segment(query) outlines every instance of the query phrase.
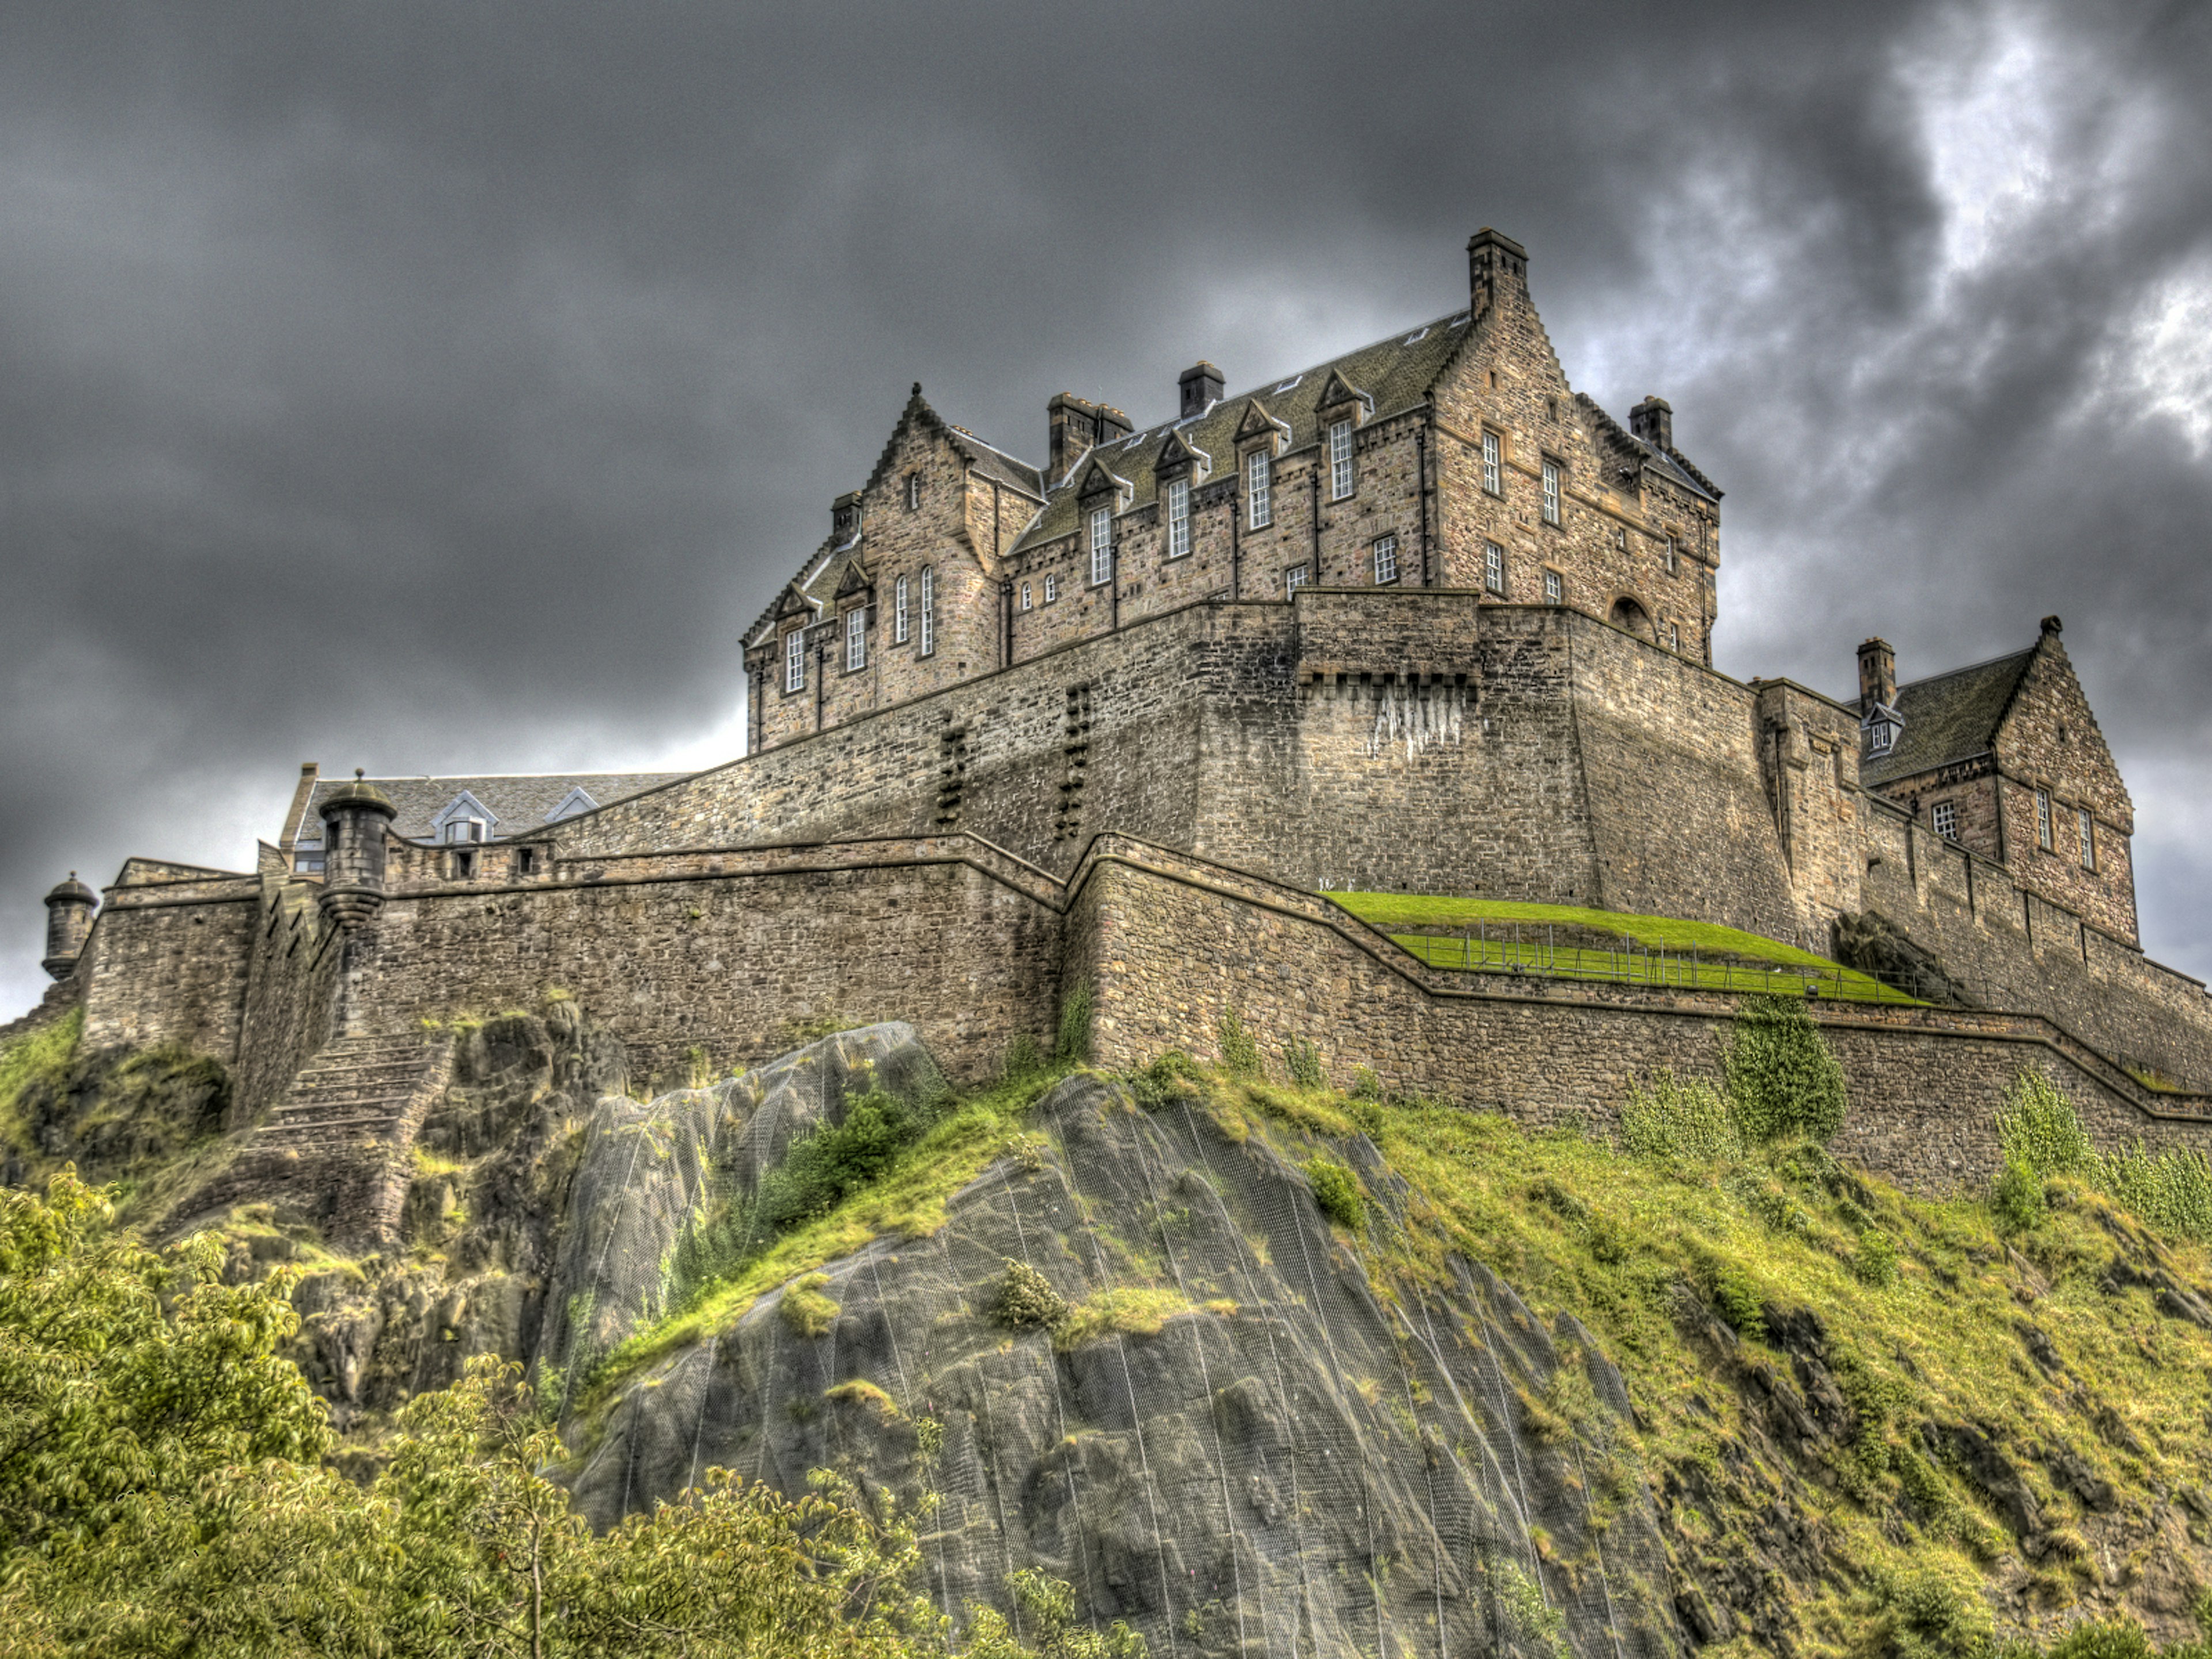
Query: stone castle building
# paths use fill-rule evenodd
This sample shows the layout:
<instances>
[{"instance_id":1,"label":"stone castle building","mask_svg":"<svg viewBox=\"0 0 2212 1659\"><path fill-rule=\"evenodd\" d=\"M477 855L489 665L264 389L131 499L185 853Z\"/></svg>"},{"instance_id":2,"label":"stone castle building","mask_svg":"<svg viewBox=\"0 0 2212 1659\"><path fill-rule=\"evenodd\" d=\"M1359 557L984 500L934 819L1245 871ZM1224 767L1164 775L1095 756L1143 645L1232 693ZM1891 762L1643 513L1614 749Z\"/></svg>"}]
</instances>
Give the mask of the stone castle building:
<instances>
[{"instance_id":1,"label":"stone castle building","mask_svg":"<svg viewBox=\"0 0 2212 1659\"><path fill-rule=\"evenodd\" d=\"M1317 1042L1334 1071L1534 1116L1603 1109L1652 1065L1710 1070L1735 1000L1695 986L1590 983L1431 969L1324 896L1341 889L1482 896L1710 921L1821 950L1873 913L1941 969L1951 994L1929 1006L1819 1005L1862 1099L1856 1151L1911 1180L1947 1181L1988 1165L1990 1103L2024 1062L2052 1069L2106 1136L2192 1140L2212 1112L2212 1007L2203 987L2140 951L2127 793L2051 619L2018 653L1900 683L1888 645L1861 645L1856 698L1714 671L1722 492L1674 444L1669 405L1648 397L1620 424L1569 386L1531 300L1525 251L1488 229L1473 237L1465 303L1362 349L1233 394L1211 363L1181 376L1174 418L1141 428L1115 409L1062 394L1048 400L1042 465L1020 460L937 415L916 389L862 485L832 503L830 532L744 635L750 754L696 775L329 781L311 767L253 871L226 873L134 859L100 896L70 883L48 896L52 991L35 1019L81 1003L90 1043L184 1042L233 1066L234 1127L281 1152L307 1114L297 1083L343 1044L416 1042L425 1023L571 994L661 1077L771 1053L786 1021L829 1014L912 1018L952 1071L983 1075L1014 1035L1049 1031L1063 988L1091 990L1101 1060L1121 1065L1173 1045L1206 1054L1231 1008L1268 1042ZM405 1066L348 1133L405 1134Z\"/></svg>"}]
</instances>

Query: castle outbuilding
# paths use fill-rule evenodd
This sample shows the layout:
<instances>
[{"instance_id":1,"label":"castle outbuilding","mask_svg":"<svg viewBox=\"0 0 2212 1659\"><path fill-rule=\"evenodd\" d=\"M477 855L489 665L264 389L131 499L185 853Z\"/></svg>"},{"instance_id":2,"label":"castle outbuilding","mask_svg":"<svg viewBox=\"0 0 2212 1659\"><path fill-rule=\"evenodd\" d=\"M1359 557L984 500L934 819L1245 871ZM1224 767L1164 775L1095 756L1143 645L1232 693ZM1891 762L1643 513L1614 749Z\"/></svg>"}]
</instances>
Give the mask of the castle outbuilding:
<instances>
[{"instance_id":1,"label":"castle outbuilding","mask_svg":"<svg viewBox=\"0 0 2212 1659\"><path fill-rule=\"evenodd\" d=\"M56 985L33 1020L81 1004L90 1044L183 1043L231 1066L235 1127L307 1121L298 1081L332 1043L408 1046L441 1020L568 994L621 1040L643 1076L765 1057L793 1019L904 1018L955 1074L988 1076L1012 1041L1043 1039L1076 987L1088 993L1101 1062L1133 1065L1170 1046L1208 1054L1232 1012L1267 1045L1316 1044L1331 1071L1549 1121L1570 1102L1605 1103L1654 1066L1708 1072L1746 988L1805 991L1859 1091L1850 1151L1923 1185L1975 1176L1994 1156L1990 1107L2023 1063L2059 1076L2100 1139L2212 1145L2212 998L2140 950L2126 790L2050 618L2021 652L1902 683L1884 641L1861 646L1856 697L1714 671L1722 492L1676 445L1672 406L1653 395L1618 422L1569 386L1534 307L1521 245L1490 229L1471 239L1468 291L1454 307L1353 352L1238 390L1209 362L1184 371L1156 423L1065 392L1048 399L1042 464L1021 460L938 415L916 386L862 485L832 501L830 529L744 635L750 753L700 773L328 781L306 768L277 836L244 873L131 860L93 915L88 890L53 903ZM1774 945L1747 975L1614 952L1609 975L1370 928L1354 894L1626 914L1735 929ZM1819 960L1879 934L1930 972L1887 987ZM378 1048L400 1126L420 1068Z\"/></svg>"}]
</instances>

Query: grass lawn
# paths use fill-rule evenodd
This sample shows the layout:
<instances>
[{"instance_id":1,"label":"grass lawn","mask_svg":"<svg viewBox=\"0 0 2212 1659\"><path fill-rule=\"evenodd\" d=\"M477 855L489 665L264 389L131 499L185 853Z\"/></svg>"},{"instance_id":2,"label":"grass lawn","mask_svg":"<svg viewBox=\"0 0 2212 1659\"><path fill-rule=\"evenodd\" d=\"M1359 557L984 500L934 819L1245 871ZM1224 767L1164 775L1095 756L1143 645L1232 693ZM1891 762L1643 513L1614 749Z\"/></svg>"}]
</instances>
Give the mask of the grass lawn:
<instances>
[{"instance_id":1,"label":"grass lawn","mask_svg":"<svg viewBox=\"0 0 2212 1659\"><path fill-rule=\"evenodd\" d=\"M1913 1005L1917 1000L1862 974L1795 946L1722 925L1570 906L1395 893L1330 892L1322 895L1433 967L1480 971L1521 969L1557 977L1722 990L1802 994L1808 970L1816 975L1820 994L1856 1000ZM1620 950L1551 945L1545 928L1578 928L1609 934L1623 941Z\"/></svg>"}]
</instances>

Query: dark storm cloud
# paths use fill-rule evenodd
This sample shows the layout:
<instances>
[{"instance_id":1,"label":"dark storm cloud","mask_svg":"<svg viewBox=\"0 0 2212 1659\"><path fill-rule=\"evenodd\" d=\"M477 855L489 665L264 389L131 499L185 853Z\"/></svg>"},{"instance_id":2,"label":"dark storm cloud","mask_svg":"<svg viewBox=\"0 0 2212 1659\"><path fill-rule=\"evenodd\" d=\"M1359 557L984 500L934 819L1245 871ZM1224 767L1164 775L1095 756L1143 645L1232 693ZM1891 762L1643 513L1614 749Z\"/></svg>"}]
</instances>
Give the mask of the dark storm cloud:
<instances>
[{"instance_id":1,"label":"dark storm cloud","mask_svg":"<svg viewBox=\"0 0 2212 1659\"><path fill-rule=\"evenodd\" d=\"M2208 751L2212 288L2204 8L1889 7L52 7L8 21L0 64L0 532L5 535L0 881L9 910L0 1003L35 993L39 892L72 865L102 880L131 850L239 866L274 824L298 758L395 771L641 764L736 744L737 634L823 532L829 498L863 479L913 379L945 414L1023 453L1041 451L1043 398L1066 386L1157 416L1182 364L1206 355L1243 385L1449 307L1463 289L1466 233L1494 222L1530 244L1538 297L1571 377L1617 412L1648 389L1670 396L1683 445L1729 489L1723 665L1844 689L1857 638L1882 630L1913 672L2019 645L2055 610L2136 791L2143 908L2153 948L2203 971L2206 869L2181 830L2212 791Z\"/></svg>"}]
</instances>

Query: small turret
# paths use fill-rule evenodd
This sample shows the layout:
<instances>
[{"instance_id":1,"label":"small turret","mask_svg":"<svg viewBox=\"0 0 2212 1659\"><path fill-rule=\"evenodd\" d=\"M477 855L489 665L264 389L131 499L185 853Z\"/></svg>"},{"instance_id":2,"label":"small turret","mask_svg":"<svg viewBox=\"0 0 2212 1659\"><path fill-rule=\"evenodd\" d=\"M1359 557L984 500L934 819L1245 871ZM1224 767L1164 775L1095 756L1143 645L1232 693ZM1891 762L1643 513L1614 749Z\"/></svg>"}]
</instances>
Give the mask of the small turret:
<instances>
[{"instance_id":1,"label":"small turret","mask_svg":"<svg viewBox=\"0 0 2212 1659\"><path fill-rule=\"evenodd\" d=\"M57 981L68 976L74 968L89 933L99 900L96 892L78 880L73 870L68 879L51 890L44 898L48 909L46 955L41 964Z\"/></svg>"},{"instance_id":2,"label":"small turret","mask_svg":"<svg viewBox=\"0 0 2212 1659\"><path fill-rule=\"evenodd\" d=\"M396 815L396 807L380 790L362 781L362 773L356 769L354 781L337 789L318 809L325 827L325 885L317 900L325 915L349 933L373 920L380 909L384 896L386 826Z\"/></svg>"}]
</instances>

